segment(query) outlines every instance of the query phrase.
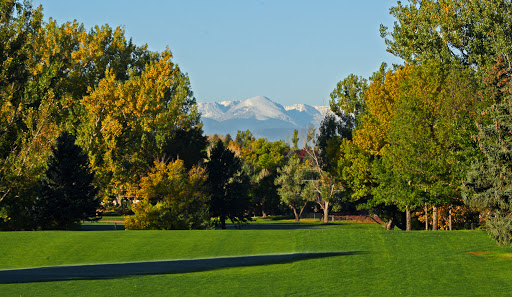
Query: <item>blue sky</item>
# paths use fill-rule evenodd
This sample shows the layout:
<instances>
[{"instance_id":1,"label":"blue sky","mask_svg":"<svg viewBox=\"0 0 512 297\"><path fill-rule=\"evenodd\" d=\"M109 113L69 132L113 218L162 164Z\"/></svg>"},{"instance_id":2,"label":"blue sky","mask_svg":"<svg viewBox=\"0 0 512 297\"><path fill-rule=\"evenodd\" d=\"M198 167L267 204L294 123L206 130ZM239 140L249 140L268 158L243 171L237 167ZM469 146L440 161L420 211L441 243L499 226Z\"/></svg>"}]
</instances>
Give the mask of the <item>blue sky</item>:
<instances>
[{"instance_id":1,"label":"blue sky","mask_svg":"<svg viewBox=\"0 0 512 297\"><path fill-rule=\"evenodd\" d=\"M399 59L386 52L384 40L380 38L379 25L392 26L394 20L389 14L389 9L397 1L385 0L323 0L311 1L289 0L192 0L188 1L160 0L87 0L33 0L34 5L43 4L45 17L52 17L61 23L75 19L89 28L95 25L108 24L113 27L123 26L127 34L137 45L148 44L150 50L161 51L168 45L174 55L174 61L189 75L193 91L198 102L208 102L243 99L263 95L283 105L302 103L313 105L328 105L329 95L339 81L352 73L368 78L382 63L402 63Z\"/></svg>"}]
</instances>

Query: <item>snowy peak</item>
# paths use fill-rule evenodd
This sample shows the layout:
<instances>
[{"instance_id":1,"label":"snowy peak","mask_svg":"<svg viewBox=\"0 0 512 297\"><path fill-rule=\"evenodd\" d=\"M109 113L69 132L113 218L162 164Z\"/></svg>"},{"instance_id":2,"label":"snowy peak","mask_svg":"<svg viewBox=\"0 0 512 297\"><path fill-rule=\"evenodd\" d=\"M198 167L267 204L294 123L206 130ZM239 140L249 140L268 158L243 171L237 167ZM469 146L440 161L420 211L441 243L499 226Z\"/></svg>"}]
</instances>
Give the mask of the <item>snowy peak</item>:
<instances>
[{"instance_id":1,"label":"snowy peak","mask_svg":"<svg viewBox=\"0 0 512 297\"><path fill-rule=\"evenodd\" d=\"M245 130L249 129L255 137L264 138L271 140L290 140L294 129L305 130L311 125L318 127L323 116L328 108L323 106L312 106L305 104L296 104L284 107L268 98L263 96L257 96L244 100L226 101L211 103L198 103L198 108L202 115L204 126L204 130L206 134L230 134L235 135L238 130Z\"/></svg>"},{"instance_id":2,"label":"snowy peak","mask_svg":"<svg viewBox=\"0 0 512 297\"><path fill-rule=\"evenodd\" d=\"M286 121L293 122L293 121L286 113L286 111L282 105L276 103L265 97L261 96L250 98L243 101L230 108L226 113L226 119L236 118L240 118L249 119L253 118L257 120L278 119Z\"/></svg>"},{"instance_id":3,"label":"snowy peak","mask_svg":"<svg viewBox=\"0 0 512 297\"><path fill-rule=\"evenodd\" d=\"M216 103L204 103L200 102L199 104L198 102L198 109L201 113L203 118L208 118L218 120L222 120L224 117L225 110L223 110L223 105Z\"/></svg>"},{"instance_id":4,"label":"snowy peak","mask_svg":"<svg viewBox=\"0 0 512 297\"><path fill-rule=\"evenodd\" d=\"M225 112L231 108L232 107L240 103L239 99L234 101L222 101L218 103L216 103L219 107L219 108Z\"/></svg>"},{"instance_id":5,"label":"snowy peak","mask_svg":"<svg viewBox=\"0 0 512 297\"><path fill-rule=\"evenodd\" d=\"M290 105L285 107L286 110L289 111L303 112L312 114L316 114L318 112L322 113L322 110L318 108L324 108L323 106L315 107L309 105L303 104L293 104L295 105Z\"/></svg>"}]
</instances>

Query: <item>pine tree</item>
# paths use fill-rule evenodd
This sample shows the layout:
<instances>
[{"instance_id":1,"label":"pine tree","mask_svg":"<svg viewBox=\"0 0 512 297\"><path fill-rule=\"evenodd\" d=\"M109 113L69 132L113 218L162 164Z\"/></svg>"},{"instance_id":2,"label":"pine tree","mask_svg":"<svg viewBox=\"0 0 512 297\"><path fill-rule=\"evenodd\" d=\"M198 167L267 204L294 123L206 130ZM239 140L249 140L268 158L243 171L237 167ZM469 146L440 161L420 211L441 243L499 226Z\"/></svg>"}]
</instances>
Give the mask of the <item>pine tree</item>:
<instances>
[{"instance_id":1,"label":"pine tree","mask_svg":"<svg viewBox=\"0 0 512 297\"><path fill-rule=\"evenodd\" d=\"M489 103L487 108L483 110L482 117L478 122L479 133L476 138L482 155L471 166L464 184L464 202L468 205L482 209L488 209L490 213L486 225L489 235L501 245L512 245L512 111L511 72L501 58L487 77L486 86L483 93L483 99Z\"/></svg>"},{"instance_id":2,"label":"pine tree","mask_svg":"<svg viewBox=\"0 0 512 297\"><path fill-rule=\"evenodd\" d=\"M97 196L98 190L93 184L94 174L91 172L87 154L79 146L75 144L75 137L67 132L63 132L57 139L47 163L48 167L42 180L40 186L40 194L37 198L34 207L34 214L37 227L43 229L71 229L79 224L79 220L90 220L97 215L97 209L100 208L100 200Z\"/></svg>"}]
</instances>

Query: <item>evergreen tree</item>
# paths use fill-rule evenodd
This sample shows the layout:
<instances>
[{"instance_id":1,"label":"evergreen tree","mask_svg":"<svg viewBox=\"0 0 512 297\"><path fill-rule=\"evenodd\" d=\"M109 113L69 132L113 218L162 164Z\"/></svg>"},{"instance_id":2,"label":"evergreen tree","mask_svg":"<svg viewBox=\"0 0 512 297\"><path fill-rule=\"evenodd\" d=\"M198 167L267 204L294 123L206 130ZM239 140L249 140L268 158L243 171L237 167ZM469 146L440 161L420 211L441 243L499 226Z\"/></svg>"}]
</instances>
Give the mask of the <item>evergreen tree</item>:
<instances>
[{"instance_id":1,"label":"evergreen tree","mask_svg":"<svg viewBox=\"0 0 512 297\"><path fill-rule=\"evenodd\" d=\"M80 220L90 220L97 215L97 210L100 206L100 200L97 196L98 190L93 184L94 174L91 172L88 157L79 146L75 144L75 137L67 132L63 132L57 139L55 145L52 149L52 154L48 160L48 167L41 182L39 197L37 197L34 207L34 215L37 226L43 229L70 229L77 225Z\"/></svg>"},{"instance_id":2,"label":"evergreen tree","mask_svg":"<svg viewBox=\"0 0 512 297\"><path fill-rule=\"evenodd\" d=\"M236 143L240 144L241 147L244 148L248 146L250 142L254 141L255 139L252 134L249 130L243 131L238 130L237 133L235 140Z\"/></svg>"},{"instance_id":3,"label":"evergreen tree","mask_svg":"<svg viewBox=\"0 0 512 297\"><path fill-rule=\"evenodd\" d=\"M210 204L210 215L215 218L215 223L221 225L222 229L226 229L226 219L230 219L234 223L238 223L247 221L250 199L248 193L250 184L249 179L242 168L243 164L241 159L223 145L222 141L218 140L214 145L210 152L209 160L206 164L207 174L208 172L207 187L208 191L211 197Z\"/></svg>"},{"instance_id":4,"label":"evergreen tree","mask_svg":"<svg viewBox=\"0 0 512 297\"><path fill-rule=\"evenodd\" d=\"M230 134L228 132L224 138L223 142L225 147L228 147L231 141L233 141L233 140Z\"/></svg>"},{"instance_id":5,"label":"evergreen tree","mask_svg":"<svg viewBox=\"0 0 512 297\"><path fill-rule=\"evenodd\" d=\"M512 134L512 103L511 72L509 68L504 65L503 59L498 59L498 62L487 78L486 86L483 93L483 100L489 102L489 107L483 110L482 115L478 122L479 131L476 139L483 157L477 158L471 167L464 184L464 201L467 205L483 209L488 209L490 213L486 225L489 235L501 245L512 245Z\"/></svg>"},{"instance_id":6,"label":"evergreen tree","mask_svg":"<svg viewBox=\"0 0 512 297\"><path fill-rule=\"evenodd\" d=\"M299 149L298 146L299 139L298 134L298 130L296 129L294 129L292 141L293 146L292 149L296 151Z\"/></svg>"}]
</instances>

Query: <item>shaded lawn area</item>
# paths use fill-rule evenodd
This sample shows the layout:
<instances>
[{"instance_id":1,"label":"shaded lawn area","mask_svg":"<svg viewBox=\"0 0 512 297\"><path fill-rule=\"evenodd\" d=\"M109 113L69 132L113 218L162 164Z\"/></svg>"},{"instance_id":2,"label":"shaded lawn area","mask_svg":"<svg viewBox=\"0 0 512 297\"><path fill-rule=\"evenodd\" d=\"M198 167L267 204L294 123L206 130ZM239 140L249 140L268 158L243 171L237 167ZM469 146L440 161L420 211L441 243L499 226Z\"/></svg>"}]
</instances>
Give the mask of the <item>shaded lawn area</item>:
<instances>
[{"instance_id":1,"label":"shaded lawn area","mask_svg":"<svg viewBox=\"0 0 512 297\"><path fill-rule=\"evenodd\" d=\"M164 231L73 232L61 231L27 232L0 232L0 269L10 269L60 265L155 261L161 260L176 264L185 264L176 260L228 257L235 259L258 259L246 265L235 264L224 266L210 263L210 267L198 269L183 273L178 271L150 275L114 276L104 279L88 279L0 284L1 296L141 296L260 296L264 295L337 296L395 296L399 295L456 296L508 296L512 289L512 249L499 247L482 231L424 232L385 231L379 225L346 223L300 228L277 228L232 230ZM332 253L319 257L301 257L284 260L277 258L243 258L249 256L284 254L293 255L306 255L310 253Z\"/></svg>"},{"instance_id":2,"label":"shaded lawn area","mask_svg":"<svg viewBox=\"0 0 512 297\"><path fill-rule=\"evenodd\" d=\"M233 267L238 267L290 263L303 260L339 256L344 255L346 256L361 253L359 252L323 252L318 253L302 253L280 254L212 258L181 260L154 261L123 263L79 265L69 265L16 269L0 270L0 284L13 283L23 283L66 280L91 279L114 278L139 275L164 274L170 274L205 271Z\"/></svg>"}]
</instances>

